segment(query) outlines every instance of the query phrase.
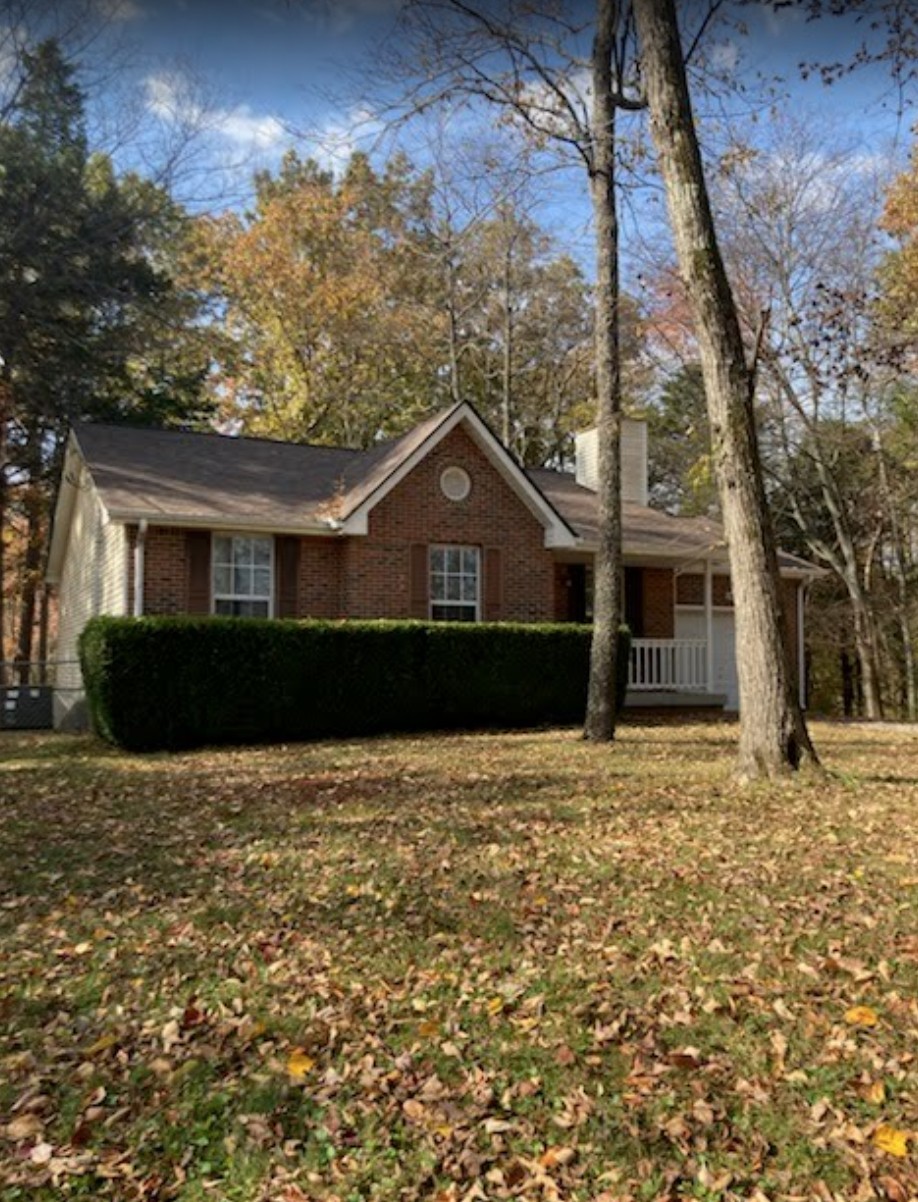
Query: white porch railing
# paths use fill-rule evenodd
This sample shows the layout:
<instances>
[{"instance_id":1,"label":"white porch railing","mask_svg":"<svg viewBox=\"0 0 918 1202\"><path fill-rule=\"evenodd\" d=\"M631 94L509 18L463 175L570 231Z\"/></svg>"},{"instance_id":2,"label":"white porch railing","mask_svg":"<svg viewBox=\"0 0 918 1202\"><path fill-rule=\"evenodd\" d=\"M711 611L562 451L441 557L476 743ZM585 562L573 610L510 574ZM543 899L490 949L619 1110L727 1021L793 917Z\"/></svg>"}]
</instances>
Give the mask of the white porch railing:
<instances>
[{"instance_id":1,"label":"white porch railing","mask_svg":"<svg viewBox=\"0 0 918 1202\"><path fill-rule=\"evenodd\" d=\"M681 692L709 692L707 676L707 644L705 640L636 638L632 640L629 671L629 689L635 691L663 690Z\"/></svg>"}]
</instances>

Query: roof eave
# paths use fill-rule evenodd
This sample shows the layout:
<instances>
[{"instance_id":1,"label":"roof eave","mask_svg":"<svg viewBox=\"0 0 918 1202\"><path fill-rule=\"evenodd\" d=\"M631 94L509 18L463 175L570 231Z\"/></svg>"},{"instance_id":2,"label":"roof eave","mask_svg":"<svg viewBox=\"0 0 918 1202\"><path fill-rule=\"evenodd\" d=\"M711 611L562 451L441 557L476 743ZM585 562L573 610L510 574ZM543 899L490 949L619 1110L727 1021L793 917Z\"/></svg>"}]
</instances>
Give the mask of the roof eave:
<instances>
[{"instance_id":1,"label":"roof eave","mask_svg":"<svg viewBox=\"0 0 918 1202\"><path fill-rule=\"evenodd\" d=\"M58 492L55 504L45 577L45 581L50 585L56 585L60 582L76 497L77 485L74 472L78 473L84 459L72 430L68 436Z\"/></svg>"},{"instance_id":2,"label":"roof eave","mask_svg":"<svg viewBox=\"0 0 918 1202\"><path fill-rule=\"evenodd\" d=\"M150 509L109 509L110 521L122 524L133 524L143 520L152 525L168 527L234 531L246 531L288 535L334 537L343 533L341 523L332 518L310 523L275 522L259 518L248 518L237 515L187 514L172 514Z\"/></svg>"}]
</instances>

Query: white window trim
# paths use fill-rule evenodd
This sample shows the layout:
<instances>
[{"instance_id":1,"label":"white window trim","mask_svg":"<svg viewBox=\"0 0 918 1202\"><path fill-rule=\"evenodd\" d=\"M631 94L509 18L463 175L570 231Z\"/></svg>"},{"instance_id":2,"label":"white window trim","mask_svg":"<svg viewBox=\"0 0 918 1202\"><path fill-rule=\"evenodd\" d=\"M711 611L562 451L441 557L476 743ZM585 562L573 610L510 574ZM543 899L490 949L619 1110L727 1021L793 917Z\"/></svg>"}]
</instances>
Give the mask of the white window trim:
<instances>
[{"instance_id":1,"label":"white window trim","mask_svg":"<svg viewBox=\"0 0 918 1202\"><path fill-rule=\"evenodd\" d=\"M235 601L264 601L266 597L259 595L226 594L217 595L214 584L214 575L216 563L215 550L215 543L218 538L229 538L266 539L269 543L270 550L269 569L270 589L268 599L268 618L275 617L276 597L275 536L261 532L220 530L211 532L210 583L210 613L216 616L217 612L216 606L218 600Z\"/></svg>"},{"instance_id":2,"label":"white window trim","mask_svg":"<svg viewBox=\"0 0 918 1202\"><path fill-rule=\"evenodd\" d=\"M464 601L435 600L432 595L431 585L433 572L432 562L433 552L438 551L457 550L461 552L468 551L474 551L476 558L476 598L474 604L474 622L481 622L482 594L482 555L480 546L469 544L429 544L428 551L427 571L428 583L428 616L430 620L442 620L433 618L433 610L435 606L455 606L472 609L472 603Z\"/></svg>"}]
</instances>

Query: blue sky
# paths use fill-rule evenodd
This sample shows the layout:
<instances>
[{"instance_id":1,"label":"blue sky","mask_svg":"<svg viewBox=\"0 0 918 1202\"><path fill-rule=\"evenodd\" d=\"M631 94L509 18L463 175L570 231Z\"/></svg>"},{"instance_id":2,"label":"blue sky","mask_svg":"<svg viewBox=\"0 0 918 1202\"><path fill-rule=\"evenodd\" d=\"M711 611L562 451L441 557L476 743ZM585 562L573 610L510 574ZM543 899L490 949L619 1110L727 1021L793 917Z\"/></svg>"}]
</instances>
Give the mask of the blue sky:
<instances>
[{"instance_id":1,"label":"blue sky","mask_svg":"<svg viewBox=\"0 0 918 1202\"><path fill-rule=\"evenodd\" d=\"M203 120L210 131L198 174L189 176L192 201L199 190L202 204L243 203L254 167L275 165L286 147L294 144L301 153L334 162L355 145L368 145L353 129L376 130L363 93L374 90L378 50L394 27L400 0L89 0L110 12L122 39L136 49L137 84L152 123L184 114ZM795 109L847 139L862 161L888 153L892 142L902 157L910 145L912 113L897 113L898 100L882 70L864 71L827 89L815 78L802 82L797 67L802 60L850 59L862 35L863 26L848 18L809 23L797 12L768 13L763 6L749 5L742 10L749 27L747 37L724 35L718 49L724 66L741 72L783 76ZM572 171L543 190L543 219L588 267L591 252L585 182ZM200 186L202 163L205 175L223 181L211 191Z\"/></svg>"},{"instance_id":2,"label":"blue sky","mask_svg":"<svg viewBox=\"0 0 918 1202\"><path fill-rule=\"evenodd\" d=\"M113 6L125 34L145 52L151 79L170 65L196 73L208 82L213 110L224 115L222 127L226 140L268 151L286 141L286 123L298 128L345 128L349 122L348 95L353 106L357 104L351 72L372 82L375 51L393 27L400 0L98 0ZM865 73L828 89L814 79L804 84L797 76L796 64L803 59L849 58L864 29L849 18L810 23L791 11L774 15L754 6L748 10L749 36L723 42L725 60L738 51L748 66L784 74L798 104L848 121L868 138L908 134L908 123L895 120L894 103L881 72Z\"/></svg>"}]
</instances>

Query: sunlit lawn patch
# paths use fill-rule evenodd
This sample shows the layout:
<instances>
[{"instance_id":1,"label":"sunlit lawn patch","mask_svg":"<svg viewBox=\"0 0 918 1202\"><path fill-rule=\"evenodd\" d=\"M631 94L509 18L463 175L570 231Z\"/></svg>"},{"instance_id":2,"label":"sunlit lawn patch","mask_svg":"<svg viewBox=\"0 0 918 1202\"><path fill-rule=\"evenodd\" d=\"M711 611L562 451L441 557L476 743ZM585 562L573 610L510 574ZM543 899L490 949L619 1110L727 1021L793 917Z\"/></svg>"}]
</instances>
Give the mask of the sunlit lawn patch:
<instances>
[{"instance_id":1,"label":"sunlit lawn patch","mask_svg":"<svg viewBox=\"0 0 918 1202\"><path fill-rule=\"evenodd\" d=\"M584 744L573 731L407 738L140 757L122 756L87 739L3 736L0 747L3 830L0 856L0 1189L3 1199L415 1199L886 1198L908 1202L918 1191L918 731L816 726L831 778L737 791L730 784L734 726L625 726L614 750Z\"/></svg>"}]
</instances>

